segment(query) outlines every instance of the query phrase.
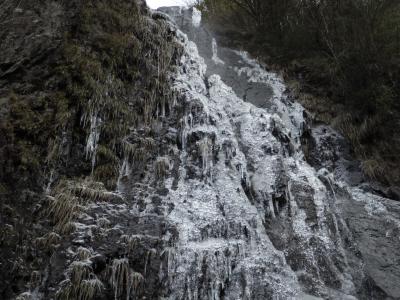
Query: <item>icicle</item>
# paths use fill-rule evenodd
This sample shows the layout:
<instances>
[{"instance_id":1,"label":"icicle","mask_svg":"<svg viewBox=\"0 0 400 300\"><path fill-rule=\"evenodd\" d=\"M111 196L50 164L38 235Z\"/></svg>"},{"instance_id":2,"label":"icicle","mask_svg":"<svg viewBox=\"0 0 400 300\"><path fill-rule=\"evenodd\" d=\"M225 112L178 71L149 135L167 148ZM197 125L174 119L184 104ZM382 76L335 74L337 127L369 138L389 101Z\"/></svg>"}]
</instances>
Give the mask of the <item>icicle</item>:
<instances>
[{"instance_id":1,"label":"icicle","mask_svg":"<svg viewBox=\"0 0 400 300\"><path fill-rule=\"evenodd\" d=\"M184 116L182 120L181 121L181 136L182 150L185 151L186 151L186 147L187 133L188 122L187 121L187 116Z\"/></svg>"},{"instance_id":2,"label":"icicle","mask_svg":"<svg viewBox=\"0 0 400 300\"><path fill-rule=\"evenodd\" d=\"M207 176L209 172L211 177L212 173L211 170L213 163L210 159L212 149L212 145L211 140L207 137L197 143L199 147L201 158L202 156L202 162L203 176Z\"/></svg>"},{"instance_id":3,"label":"icicle","mask_svg":"<svg viewBox=\"0 0 400 300\"><path fill-rule=\"evenodd\" d=\"M177 97L175 96L173 96L172 105L172 107L176 107L177 105Z\"/></svg>"},{"instance_id":4,"label":"icicle","mask_svg":"<svg viewBox=\"0 0 400 300\"><path fill-rule=\"evenodd\" d=\"M246 177L243 166L240 164L239 166L239 170L241 178L242 181L246 181Z\"/></svg>"},{"instance_id":5,"label":"icicle","mask_svg":"<svg viewBox=\"0 0 400 300\"><path fill-rule=\"evenodd\" d=\"M233 147L229 144L224 147L225 152L224 150L225 157L227 162L230 162L232 160L233 156L233 154L235 151L234 147Z\"/></svg>"},{"instance_id":6,"label":"icicle","mask_svg":"<svg viewBox=\"0 0 400 300\"><path fill-rule=\"evenodd\" d=\"M188 116L188 123L190 128L193 128L193 115L190 113Z\"/></svg>"},{"instance_id":7,"label":"icicle","mask_svg":"<svg viewBox=\"0 0 400 300\"><path fill-rule=\"evenodd\" d=\"M46 187L46 194L50 194L51 190L51 186L54 181L54 174L55 170L53 168L50 173L49 180L49 181Z\"/></svg>"},{"instance_id":8,"label":"icicle","mask_svg":"<svg viewBox=\"0 0 400 300\"><path fill-rule=\"evenodd\" d=\"M122 178L127 177L131 174L131 171L130 164L127 158L125 157L122 164L119 169L119 176L117 182L117 191L120 191L121 189L121 182Z\"/></svg>"},{"instance_id":9,"label":"icicle","mask_svg":"<svg viewBox=\"0 0 400 300\"><path fill-rule=\"evenodd\" d=\"M120 172L120 176L122 177L130 175L131 171L130 169L130 165L128 159L126 158L124 158L122 166Z\"/></svg>"},{"instance_id":10,"label":"icicle","mask_svg":"<svg viewBox=\"0 0 400 300\"><path fill-rule=\"evenodd\" d=\"M155 163L155 171L156 177L157 179L164 180L165 177L170 168L170 163L168 158L164 157L158 157Z\"/></svg>"},{"instance_id":11,"label":"icicle","mask_svg":"<svg viewBox=\"0 0 400 300\"><path fill-rule=\"evenodd\" d=\"M214 62L214 63L218 65L218 64L223 65L225 64L225 62L221 60L218 56L218 48L217 43L215 38L213 38L212 41L212 50L213 56L212 54L212 59Z\"/></svg>"},{"instance_id":12,"label":"icicle","mask_svg":"<svg viewBox=\"0 0 400 300\"><path fill-rule=\"evenodd\" d=\"M248 178L247 173L246 173L244 168L242 164L238 164L240 165L237 165L237 169L239 172L242 185L244 184L244 185L246 189L250 189L251 187L251 183L249 179Z\"/></svg>"},{"instance_id":13,"label":"icicle","mask_svg":"<svg viewBox=\"0 0 400 300\"><path fill-rule=\"evenodd\" d=\"M161 115L164 119L166 115L166 108L165 97L162 101L162 105L161 103L162 107L161 106L162 110Z\"/></svg>"},{"instance_id":14,"label":"icicle","mask_svg":"<svg viewBox=\"0 0 400 300\"><path fill-rule=\"evenodd\" d=\"M101 119L97 117L97 113L96 113L91 116L91 124L89 137L88 137L86 146L85 150L86 158L91 158L92 160L92 170L93 172L95 166L96 160L96 155L98 143L100 135L100 133L99 128L101 123Z\"/></svg>"},{"instance_id":15,"label":"icicle","mask_svg":"<svg viewBox=\"0 0 400 300\"><path fill-rule=\"evenodd\" d=\"M290 205L289 206L289 210L290 216L295 216L297 212L297 207L298 207L296 202L294 196L291 191L292 187L292 181L289 181L288 184L288 186L286 190L286 195Z\"/></svg>"},{"instance_id":16,"label":"icicle","mask_svg":"<svg viewBox=\"0 0 400 300\"><path fill-rule=\"evenodd\" d=\"M175 256L172 248L168 248L167 253L168 251L167 264L167 268L168 274L170 277L172 273L173 275L174 265L174 260Z\"/></svg>"},{"instance_id":17,"label":"icicle","mask_svg":"<svg viewBox=\"0 0 400 300\"><path fill-rule=\"evenodd\" d=\"M272 199L270 199L268 200L269 210L270 214L273 219L277 218L276 217L275 211L274 208L274 204ZM267 195L263 195L264 198Z\"/></svg>"}]
</instances>

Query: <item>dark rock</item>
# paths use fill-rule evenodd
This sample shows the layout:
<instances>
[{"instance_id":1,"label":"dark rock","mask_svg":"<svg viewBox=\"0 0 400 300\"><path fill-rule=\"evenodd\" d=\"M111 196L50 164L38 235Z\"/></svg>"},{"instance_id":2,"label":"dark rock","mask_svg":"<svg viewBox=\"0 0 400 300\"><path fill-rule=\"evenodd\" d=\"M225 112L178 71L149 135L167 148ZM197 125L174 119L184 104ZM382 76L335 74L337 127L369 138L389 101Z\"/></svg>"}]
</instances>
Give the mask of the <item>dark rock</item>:
<instances>
[{"instance_id":1,"label":"dark rock","mask_svg":"<svg viewBox=\"0 0 400 300\"><path fill-rule=\"evenodd\" d=\"M390 186L387 192L388 197L395 200L400 201L400 188L395 186L392 186L391 188Z\"/></svg>"},{"instance_id":2,"label":"dark rock","mask_svg":"<svg viewBox=\"0 0 400 300\"><path fill-rule=\"evenodd\" d=\"M107 264L106 259L104 256L100 255L96 255L90 259L92 263L92 267L95 274L99 274L100 273L106 268Z\"/></svg>"}]
</instances>

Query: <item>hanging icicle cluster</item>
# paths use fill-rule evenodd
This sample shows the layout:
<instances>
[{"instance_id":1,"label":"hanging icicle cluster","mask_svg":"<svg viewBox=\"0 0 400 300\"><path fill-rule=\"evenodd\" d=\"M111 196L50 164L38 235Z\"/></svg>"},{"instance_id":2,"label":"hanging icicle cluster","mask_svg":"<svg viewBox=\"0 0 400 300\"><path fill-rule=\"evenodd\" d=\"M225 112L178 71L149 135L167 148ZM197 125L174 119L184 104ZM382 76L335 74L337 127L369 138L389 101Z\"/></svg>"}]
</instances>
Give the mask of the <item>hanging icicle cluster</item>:
<instances>
[{"instance_id":1,"label":"hanging icicle cluster","mask_svg":"<svg viewBox=\"0 0 400 300\"><path fill-rule=\"evenodd\" d=\"M174 34L163 18L151 18L147 10L135 1L99 1L87 0L82 2L76 29L73 34L68 35L64 43L64 53L66 64L57 68L65 82L66 94L71 106L77 106L76 112L80 113L80 125L86 132L86 158L91 161L92 174L95 180L103 182L108 189L114 189L125 157L129 156L128 162L145 160L146 153L149 153L148 141L140 145L127 143L128 136L138 128L151 128L154 121L169 114L174 104L174 96L170 83L169 75L179 56L181 49L174 39ZM62 153L61 138L53 142L52 149L56 152ZM76 124L76 115L72 114L62 124ZM53 153L51 158L56 161L58 156ZM65 130L67 125L60 129ZM141 149L144 144L145 149Z\"/></svg>"}]
</instances>

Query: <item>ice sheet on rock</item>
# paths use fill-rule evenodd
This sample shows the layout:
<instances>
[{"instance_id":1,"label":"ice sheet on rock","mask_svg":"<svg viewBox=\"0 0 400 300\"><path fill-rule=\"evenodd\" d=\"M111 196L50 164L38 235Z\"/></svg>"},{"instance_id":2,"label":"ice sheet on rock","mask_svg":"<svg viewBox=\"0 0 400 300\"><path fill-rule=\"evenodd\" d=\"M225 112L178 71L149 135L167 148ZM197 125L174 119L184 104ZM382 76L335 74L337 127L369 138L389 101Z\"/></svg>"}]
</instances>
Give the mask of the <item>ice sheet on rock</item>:
<instances>
[{"instance_id":1,"label":"ice sheet on rock","mask_svg":"<svg viewBox=\"0 0 400 300\"><path fill-rule=\"evenodd\" d=\"M364 207L370 216L371 215L378 215L387 213L387 210L384 204L385 199L379 196L363 191L358 188L352 188L351 191L354 200L361 202L365 204ZM365 197L367 193L368 197Z\"/></svg>"},{"instance_id":2,"label":"ice sheet on rock","mask_svg":"<svg viewBox=\"0 0 400 300\"><path fill-rule=\"evenodd\" d=\"M285 125L290 131L297 145L301 144L299 138L303 130L304 120L304 108L299 103L290 101L285 94L286 87L282 78L276 73L266 71L264 67L260 65L257 61L249 57L249 53L242 51L235 51L242 59L244 63L248 65L240 68L236 68L236 71L240 77L244 73L250 82L259 83L263 83L269 85L273 91L272 103L273 102L275 111L280 117Z\"/></svg>"},{"instance_id":3,"label":"ice sheet on rock","mask_svg":"<svg viewBox=\"0 0 400 300\"><path fill-rule=\"evenodd\" d=\"M220 65L209 69L213 72L230 66L219 61L216 41L210 45L213 57L204 59L200 56L195 43L189 41L186 35L178 30L177 35L184 50L175 78L174 87L181 97L183 111L179 126L180 152L179 173L175 179L166 178L165 183L170 191L164 200L173 206L166 219L177 228L179 237L167 251L169 299L221 299L222 295L227 299L308 299L334 298L352 299L357 292L351 268L358 263L348 262L344 242L349 236L345 221L340 218L336 203L338 199L336 189L344 189L343 184L336 181L329 171L322 170L318 173L305 161L300 139L305 129L304 108L288 98L283 80L277 74L269 72L244 52L236 52L242 61L233 67L239 79L246 78L249 83L257 83L270 86L273 92L272 105L261 108L243 100L223 81L224 74L208 76L206 63ZM268 227L276 225L275 232L268 231ZM171 242L170 236L166 234L165 239ZM193 27L197 24L192 15Z\"/></svg>"},{"instance_id":4,"label":"ice sheet on rock","mask_svg":"<svg viewBox=\"0 0 400 300\"><path fill-rule=\"evenodd\" d=\"M199 57L194 44L186 40L183 44L186 50L182 58L182 67L174 87L185 94L188 107L196 105L196 111L189 109L190 113L183 117L182 139L188 160L203 174L207 173L209 179L199 178L187 179L185 170L181 170L180 181L176 190L170 192L167 199L174 203L174 208L167 218L179 229L179 241L169 262L171 272L170 283L174 292L170 299L182 298L184 294L189 299L218 299L222 291L232 299L244 299L255 296L260 287L272 290L275 296L287 299L294 297L299 291L296 276L286 264L283 254L275 249L264 230L262 211L250 202L242 185L243 181L251 179L247 159L253 160L254 165L260 164L260 177L273 179L274 173L261 171L262 167L268 165L272 158L264 154L262 147L274 143L278 146L278 142L268 129L272 117L264 111L238 98L230 88L223 83L218 75L211 76L207 81L204 76L206 68L203 60ZM187 144L191 136L205 136L193 145ZM251 154L244 154L239 139L250 148ZM197 165L191 153L197 153L202 162ZM270 270L264 275L259 275L262 269ZM207 272L201 271L207 261ZM202 120L201 115L207 115L206 123ZM231 286L224 286L226 282L232 282ZM220 149L215 158L215 149ZM206 281L209 285L208 289L204 285ZM199 291L203 291L204 295L198 295ZM201 275L206 277L200 282ZM244 275L245 283L240 280ZM211 124L208 119L214 120Z\"/></svg>"}]
</instances>

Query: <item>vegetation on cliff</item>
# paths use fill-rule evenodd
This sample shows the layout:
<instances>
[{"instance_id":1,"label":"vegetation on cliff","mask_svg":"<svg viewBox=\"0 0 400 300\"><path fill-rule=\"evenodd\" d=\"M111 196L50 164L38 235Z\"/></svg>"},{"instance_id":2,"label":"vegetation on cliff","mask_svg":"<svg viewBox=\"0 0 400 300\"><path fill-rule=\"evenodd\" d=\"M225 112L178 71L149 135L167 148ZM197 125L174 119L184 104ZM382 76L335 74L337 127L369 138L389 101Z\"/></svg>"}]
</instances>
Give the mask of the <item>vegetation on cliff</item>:
<instances>
[{"instance_id":1,"label":"vegetation on cliff","mask_svg":"<svg viewBox=\"0 0 400 300\"><path fill-rule=\"evenodd\" d=\"M290 0L204 0L198 6L204 13L207 20L219 35L222 43L244 49L265 62L273 68L282 70L292 89L310 111L315 113L315 119L335 125L352 143L355 153L361 161L366 174L387 184L400 185L399 157L400 145L400 80L400 3L395 0L372 0L368 1L354 0L321 1L309 0L304 1Z\"/></svg>"},{"instance_id":2,"label":"vegetation on cliff","mask_svg":"<svg viewBox=\"0 0 400 300\"><path fill-rule=\"evenodd\" d=\"M49 258L48 254L60 243L60 236L68 232L71 224L82 205L89 201L112 197L123 160L146 160L155 134L151 125L154 119L163 113L173 96L168 75L179 56L180 47L174 42L174 35L162 19L152 19L144 1L119 0L47 1L34 2L11 0L0 3L0 52L0 154L2 161L0 168L0 194L1 198L0 245L2 249L0 284L0 298L7 299L26 290L35 288L30 276L31 272L42 272ZM87 288L66 290L61 294L70 299L86 299L93 298L100 286L93 276L87 276L82 279ZM137 138L133 144L129 142L128 135L140 127L147 131L146 140ZM52 217L49 222L46 213Z\"/></svg>"}]
</instances>

